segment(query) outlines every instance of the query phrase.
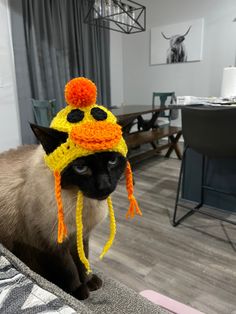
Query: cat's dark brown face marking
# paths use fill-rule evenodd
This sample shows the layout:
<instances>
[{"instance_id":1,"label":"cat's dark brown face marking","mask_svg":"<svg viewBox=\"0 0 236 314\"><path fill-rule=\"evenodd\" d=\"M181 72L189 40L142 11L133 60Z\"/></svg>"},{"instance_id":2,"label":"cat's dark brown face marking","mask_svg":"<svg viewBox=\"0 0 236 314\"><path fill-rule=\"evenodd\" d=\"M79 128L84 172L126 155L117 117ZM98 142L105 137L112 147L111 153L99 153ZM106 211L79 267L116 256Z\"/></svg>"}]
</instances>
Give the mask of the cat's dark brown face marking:
<instances>
[{"instance_id":1,"label":"cat's dark brown face marking","mask_svg":"<svg viewBox=\"0 0 236 314\"><path fill-rule=\"evenodd\" d=\"M52 128L49 128L36 125L31 123L30 126L36 137L42 145L46 153L47 154L48 154L52 153L55 149L61 145L61 144L66 142L69 135L65 132L58 131Z\"/></svg>"},{"instance_id":2,"label":"cat's dark brown face marking","mask_svg":"<svg viewBox=\"0 0 236 314\"><path fill-rule=\"evenodd\" d=\"M106 198L114 191L121 176L124 171L126 163L126 159L118 153L114 152L101 152L103 153L98 153L84 157L79 158L73 161L62 173L62 189L72 185L77 187L83 192L85 196L95 199L101 200Z\"/></svg>"}]
</instances>

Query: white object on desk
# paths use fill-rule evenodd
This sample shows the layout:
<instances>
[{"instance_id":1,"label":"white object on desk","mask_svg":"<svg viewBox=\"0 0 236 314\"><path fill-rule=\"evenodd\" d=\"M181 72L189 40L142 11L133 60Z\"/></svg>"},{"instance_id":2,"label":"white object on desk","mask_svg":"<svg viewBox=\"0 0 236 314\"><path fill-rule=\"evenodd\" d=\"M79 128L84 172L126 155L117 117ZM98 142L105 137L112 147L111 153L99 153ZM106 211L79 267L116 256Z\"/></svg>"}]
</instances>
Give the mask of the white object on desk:
<instances>
[{"instance_id":1,"label":"white object on desk","mask_svg":"<svg viewBox=\"0 0 236 314\"><path fill-rule=\"evenodd\" d=\"M201 97L191 96L177 96L177 105L186 105L199 104L206 101L205 98Z\"/></svg>"},{"instance_id":2,"label":"white object on desk","mask_svg":"<svg viewBox=\"0 0 236 314\"><path fill-rule=\"evenodd\" d=\"M215 104L222 103L222 99L215 97L206 97L188 96L177 96L177 105L190 105L205 104L203 105Z\"/></svg>"},{"instance_id":3,"label":"white object on desk","mask_svg":"<svg viewBox=\"0 0 236 314\"><path fill-rule=\"evenodd\" d=\"M177 96L177 106L180 105L180 106L187 105L196 105L200 104L203 105L214 106L229 105L234 106L236 103L236 97L227 97L227 99L222 97L205 97L187 96Z\"/></svg>"},{"instance_id":4,"label":"white object on desk","mask_svg":"<svg viewBox=\"0 0 236 314\"><path fill-rule=\"evenodd\" d=\"M223 76L221 90L221 96L225 98L235 98L236 94L236 67L228 67L223 69Z\"/></svg>"}]
</instances>

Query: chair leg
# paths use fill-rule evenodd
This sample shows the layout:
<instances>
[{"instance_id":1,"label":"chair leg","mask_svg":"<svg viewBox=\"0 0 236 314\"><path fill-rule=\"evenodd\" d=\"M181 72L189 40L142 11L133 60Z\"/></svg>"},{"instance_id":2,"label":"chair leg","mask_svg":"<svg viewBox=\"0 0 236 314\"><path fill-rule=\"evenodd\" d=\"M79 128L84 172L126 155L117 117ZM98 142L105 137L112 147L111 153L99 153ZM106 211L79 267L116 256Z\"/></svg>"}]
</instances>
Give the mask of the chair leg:
<instances>
[{"instance_id":1,"label":"chair leg","mask_svg":"<svg viewBox=\"0 0 236 314\"><path fill-rule=\"evenodd\" d=\"M175 206L172 224L174 227L180 224L185 219L193 214L203 206L204 200L204 187L205 167L205 156L203 156L202 164L201 179L201 199L199 203L192 209L191 209L185 214L177 220L176 219L177 211L179 203L179 197L182 179L183 173L183 169L186 157L186 152L188 148L187 146L184 151L182 160L178 184L177 191Z\"/></svg>"},{"instance_id":2,"label":"chair leg","mask_svg":"<svg viewBox=\"0 0 236 314\"><path fill-rule=\"evenodd\" d=\"M184 151L182 159L181 164L180 170L178 183L176 197L175 206L173 216L172 224L173 226L177 226L179 222L177 221L176 220L177 211L178 207L179 199L180 190L182 181L182 176L185 160L185 156L187 148L187 146Z\"/></svg>"},{"instance_id":3,"label":"chair leg","mask_svg":"<svg viewBox=\"0 0 236 314\"><path fill-rule=\"evenodd\" d=\"M204 189L205 173L205 160L206 158L203 154L202 159L202 164L201 179L201 200L199 205L198 203L197 209L199 209L204 203Z\"/></svg>"},{"instance_id":4,"label":"chair leg","mask_svg":"<svg viewBox=\"0 0 236 314\"><path fill-rule=\"evenodd\" d=\"M194 207L194 211L197 211L198 210L203 206L204 202L204 188L205 172L205 157L203 154L202 159L202 163L201 180L201 192L200 196L201 198L199 203Z\"/></svg>"},{"instance_id":5,"label":"chair leg","mask_svg":"<svg viewBox=\"0 0 236 314\"><path fill-rule=\"evenodd\" d=\"M176 198L174 211L173 215L172 224L174 227L180 224L180 222L194 213L194 210L191 210L184 215L180 218L177 221L176 219L179 202L179 197L181 188L183 172L184 164L185 164L186 152L188 148L189 147L186 147L183 153L180 170L179 178L178 182Z\"/></svg>"},{"instance_id":6,"label":"chair leg","mask_svg":"<svg viewBox=\"0 0 236 314\"><path fill-rule=\"evenodd\" d=\"M221 221L224 221L231 224L236 225L236 221L224 218L209 212L204 211L200 210L204 203L204 192L207 187L206 185L205 187L205 177L207 173L207 168L205 167L206 163L206 157L202 155L202 161L201 182L201 187L200 202L193 208L192 209L179 203L179 197L180 193L183 174L183 170L186 157L186 152L187 148L185 148L183 155L183 159L182 159L179 178L178 183L176 198L175 206L173 215L172 224L174 227L178 225L184 220L188 217L197 212L210 217L215 218ZM178 207L184 207L189 209L189 211L178 219L176 219ZM232 194L230 195L235 196L236 196L236 195ZM221 192L223 191L219 191L217 192Z\"/></svg>"}]
</instances>

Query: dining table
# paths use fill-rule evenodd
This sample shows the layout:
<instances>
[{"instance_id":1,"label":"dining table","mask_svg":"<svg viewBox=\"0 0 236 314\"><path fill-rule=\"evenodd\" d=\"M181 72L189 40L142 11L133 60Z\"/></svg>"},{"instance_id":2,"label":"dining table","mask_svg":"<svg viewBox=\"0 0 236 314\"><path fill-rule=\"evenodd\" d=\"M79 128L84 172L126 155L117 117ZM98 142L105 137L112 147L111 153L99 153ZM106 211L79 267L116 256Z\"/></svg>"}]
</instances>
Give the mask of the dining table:
<instances>
[{"instance_id":1,"label":"dining table","mask_svg":"<svg viewBox=\"0 0 236 314\"><path fill-rule=\"evenodd\" d=\"M136 119L141 116L147 114L155 114L155 121L156 121L160 113L170 109L168 107L164 108L155 108L154 109L152 105L126 105L124 106L111 108L112 113L116 116L119 124L123 127L123 131L125 131L128 126Z\"/></svg>"},{"instance_id":2,"label":"dining table","mask_svg":"<svg viewBox=\"0 0 236 314\"><path fill-rule=\"evenodd\" d=\"M168 110L172 110L174 107L167 106L163 108L157 107L155 108L151 105L127 105L117 108L111 108L112 113L117 117L118 122L122 127L123 135L126 141L129 151L128 158L129 156L130 161L137 162L160 153L164 149L168 149L164 157L169 157L174 150L178 158L181 159L182 155L178 143L182 133L181 128L172 126L168 123L163 127L158 124L158 119L160 116L164 116L164 112ZM141 152L132 157L132 150L136 150L145 144L150 144L152 148ZM149 118L147 121L143 119L143 116L149 114ZM133 125L136 125L137 131L132 131ZM164 143L159 143L164 139L168 140Z\"/></svg>"}]
</instances>

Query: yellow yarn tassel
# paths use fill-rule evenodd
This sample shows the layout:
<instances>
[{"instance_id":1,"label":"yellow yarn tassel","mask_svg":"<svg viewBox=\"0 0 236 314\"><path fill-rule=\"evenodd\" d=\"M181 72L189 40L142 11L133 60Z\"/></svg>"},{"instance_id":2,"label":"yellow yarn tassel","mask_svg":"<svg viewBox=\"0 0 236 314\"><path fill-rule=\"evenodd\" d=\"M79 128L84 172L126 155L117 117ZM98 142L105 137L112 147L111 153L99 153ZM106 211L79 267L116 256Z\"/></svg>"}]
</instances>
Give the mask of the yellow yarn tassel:
<instances>
[{"instance_id":1,"label":"yellow yarn tassel","mask_svg":"<svg viewBox=\"0 0 236 314\"><path fill-rule=\"evenodd\" d=\"M88 275L90 272L91 274L91 270L89 262L85 255L84 251L83 238L83 223L82 219L83 199L83 195L81 191L79 191L78 194L76 210L76 215L77 237L77 249L79 257L81 261L84 265L87 270ZM110 195L107 199L108 206L110 219L110 235L109 239L105 245L102 252L100 256L100 259L102 259L112 245L115 237L116 231L116 224L115 217L111 198Z\"/></svg>"},{"instance_id":2,"label":"yellow yarn tassel","mask_svg":"<svg viewBox=\"0 0 236 314\"><path fill-rule=\"evenodd\" d=\"M103 251L100 256L100 259L102 259L107 252L109 250L113 243L115 237L116 231L116 224L114 212L112 204L111 196L110 195L107 199L108 206L110 219L110 235L109 239L105 245L103 249Z\"/></svg>"},{"instance_id":3,"label":"yellow yarn tassel","mask_svg":"<svg viewBox=\"0 0 236 314\"><path fill-rule=\"evenodd\" d=\"M91 273L91 270L89 262L85 255L84 251L83 238L83 223L82 218L83 200L83 195L81 191L78 192L76 211L76 217L77 235L77 249L79 257L81 261L84 265L87 270L87 274Z\"/></svg>"}]
</instances>

